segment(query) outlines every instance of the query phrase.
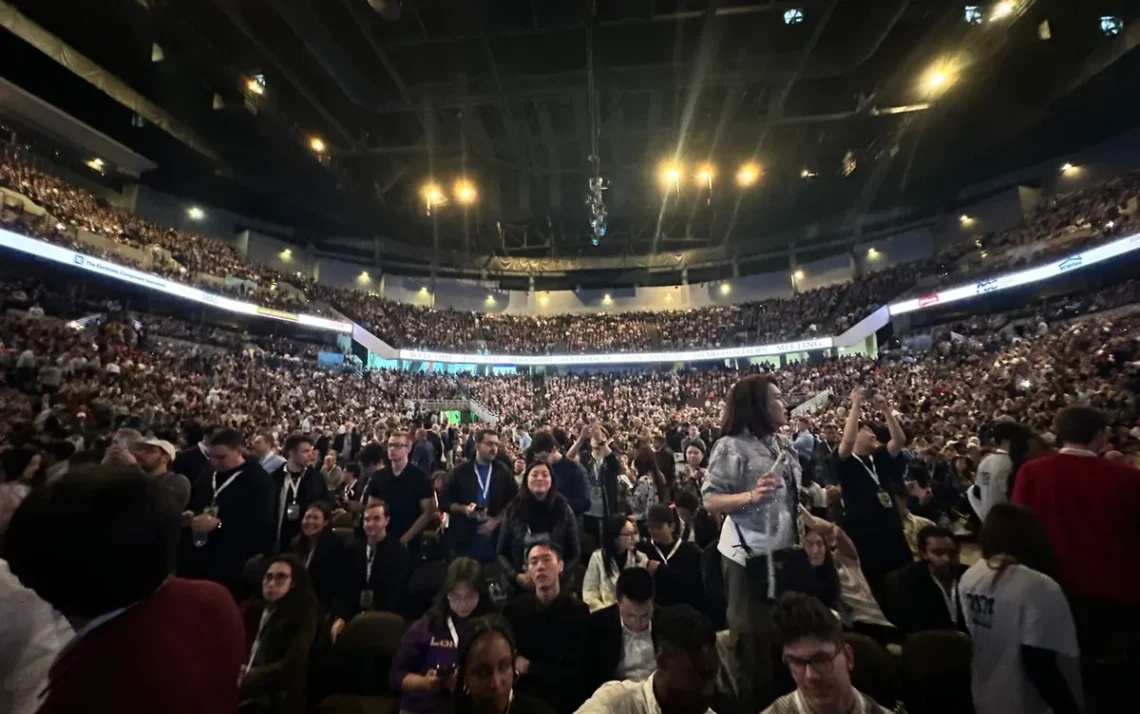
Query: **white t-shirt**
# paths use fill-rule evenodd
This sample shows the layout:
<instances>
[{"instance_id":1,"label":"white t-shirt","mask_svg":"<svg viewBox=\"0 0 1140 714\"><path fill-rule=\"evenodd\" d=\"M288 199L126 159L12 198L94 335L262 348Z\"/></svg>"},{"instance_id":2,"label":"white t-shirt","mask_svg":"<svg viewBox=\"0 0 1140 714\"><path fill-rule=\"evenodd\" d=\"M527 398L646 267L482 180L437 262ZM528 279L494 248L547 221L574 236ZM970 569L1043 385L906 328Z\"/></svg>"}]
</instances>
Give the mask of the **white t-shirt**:
<instances>
[{"instance_id":1,"label":"white t-shirt","mask_svg":"<svg viewBox=\"0 0 1140 714\"><path fill-rule=\"evenodd\" d=\"M968 498L979 518L984 521L988 512L995 504L1008 502L1008 484L1012 469L1012 462L1010 457L1006 452L996 451L983 458L978 468L976 482L981 496L975 496L974 489L968 489Z\"/></svg>"},{"instance_id":2,"label":"white t-shirt","mask_svg":"<svg viewBox=\"0 0 1140 714\"><path fill-rule=\"evenodd\" d=\"M1023 671L1020 647L1025 645L1057 652L1058 667L1078 701L1082 701L1078 643L1071 611L1059 585L1050 577L1022 565L1008 565L998 578L998 571L983 559L971 566L959 580L959 591L966 624L973 641L972 692L977 714L1049 714L1051 710Z\"/></svg>"}]
</instances>

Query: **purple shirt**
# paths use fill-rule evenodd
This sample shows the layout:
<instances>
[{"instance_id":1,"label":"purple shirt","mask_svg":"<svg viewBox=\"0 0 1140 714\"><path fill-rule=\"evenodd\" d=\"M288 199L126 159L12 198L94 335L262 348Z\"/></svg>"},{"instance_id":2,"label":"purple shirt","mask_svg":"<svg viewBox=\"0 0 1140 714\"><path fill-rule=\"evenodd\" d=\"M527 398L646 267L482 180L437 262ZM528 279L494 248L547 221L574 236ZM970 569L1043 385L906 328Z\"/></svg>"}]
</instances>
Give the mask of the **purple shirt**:
<instances>
[{"instance_id":1,"label":"purple shirt","mask_svg":"<svg viewBox=\"0 0 1140 714\"><path fill-rule=\"evenodd\" d=\"M442 709L448 700L447 692L403 692L401 684L407 674L425 675L429 670L454 668L457 664L457 648L446 622L439 628L432 627L427 615L411 624L403 635L399 649L393 659L390 680L393 690L401 692L400 706L401 710L422 714L434 714ZM463 629L463 619L452 618L457 633Z\"/></svg>"}]
</instances>

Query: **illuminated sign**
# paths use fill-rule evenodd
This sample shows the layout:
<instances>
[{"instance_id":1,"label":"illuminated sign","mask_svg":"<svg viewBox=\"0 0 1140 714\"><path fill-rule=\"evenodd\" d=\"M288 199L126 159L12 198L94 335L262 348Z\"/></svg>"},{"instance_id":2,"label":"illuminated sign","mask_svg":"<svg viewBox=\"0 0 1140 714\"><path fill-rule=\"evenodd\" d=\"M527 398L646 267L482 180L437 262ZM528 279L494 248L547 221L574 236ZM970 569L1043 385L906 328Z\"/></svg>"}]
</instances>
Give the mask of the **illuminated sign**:
<instances>
[{"instance_id":1,"label":"illuminated sign","mask_svg":"<svg viewBox=\"0 0 1140 714\"><path fill-rule=\"evenodd\" d=\"M54 262L72 266L116 280L177 297L210 305L231 312L289 321L317 329L347 333L352 331L353 324L311 315L299 315L259 307L255 305L204 291L198 288L165 279L155 275L81 253L65 247L56 245L0 229L0 247L4 247Z\"/></svg>"},{"instance_id":2,"label":"illuminated sign","mask_svg":"<svg viewBox=\"0 0 1140 714\"><path fill-rule=\"evenodd\" d=\"M449 353L432 351L404 349L399 350L399 358L404 360L436 362L493 365L594 365L617 364L703 361L767 356L827 349L835 345L832 336L777 344L689 351L571 355L502 355Z\"/></svg>"},{"instance_id":3,"label":"illuminated sign","mask_svg":"<svg viewBox=\"0 0 1140 714\"><path fill-rule=\"evenodd\" d=\"M952 288L929 296L904 301L890 305L890 316L908 313L936 304L944 304L983 294L1009 289L1052 278L1063 273L1087 267L1140 249L1140 234L1134 234L1044 265Z\"/></svg>"}]
</instances>

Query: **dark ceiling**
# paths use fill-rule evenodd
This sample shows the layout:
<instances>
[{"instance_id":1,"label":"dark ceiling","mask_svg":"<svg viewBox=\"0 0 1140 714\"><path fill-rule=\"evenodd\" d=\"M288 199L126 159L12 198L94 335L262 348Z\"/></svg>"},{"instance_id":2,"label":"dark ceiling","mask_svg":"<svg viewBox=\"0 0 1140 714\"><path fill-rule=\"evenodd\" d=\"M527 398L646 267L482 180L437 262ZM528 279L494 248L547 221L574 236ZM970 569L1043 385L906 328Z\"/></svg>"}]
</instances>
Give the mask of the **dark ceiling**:
<instances>
[{"instance_id":1,"label":"dark ceiling","mask_svg":"<svg viewBox=\"0 0 1140 714\"><path fill-rule=\"evenodd\" d=\"M364 0L106 0L96 9L85 0L7 0L197 132L223 161L211 161L154 127L132 127L131 112L17 39L0 41L0 72L160 163L143 181L197 200L298 227L302 236L368 235L466 253L547 256L625 254L723 245L744 253L772 247L763 240L816 222L899 205L928 210L971 181L1078 147L1133 126L1138 92L1122 100L1118 88L1140 76L1140 64L1125 37L1104 37L1097 18L1110 13L1133 23L1138 4L1124 0L1023 0L1010 20L972 25L964 20L964 3L941 0L809 0L753 3L737 0L582 0L403 0L397 20L387 20ZM677 156L688 168L709 159L719 168L711 195L692 184L663 201L656 174L661 161ZM432 176L447 189L458 176L469 176L480 192L477 206L465 211L452 203L427 218L419 189ZM595 145L601 174L608 182L609 233L592 247L585 198ZM926 100L919 80L931 65L947 57L960 64L957 82L925 111L889 113ZM739 191L731 176L750 157L763 167L758 185ZM257 73L265 76L265 95L249 96L244 83ZM314 135L329 146L321 160L307 146ZM786 24L786 11L800 10L803 22ZM152 45L161 45L164 61L152 62ZM844 156L854 160L854 172L843 172ZM1039 37L1047 21L1051 38Z\"/></svg>"}]
</instances>

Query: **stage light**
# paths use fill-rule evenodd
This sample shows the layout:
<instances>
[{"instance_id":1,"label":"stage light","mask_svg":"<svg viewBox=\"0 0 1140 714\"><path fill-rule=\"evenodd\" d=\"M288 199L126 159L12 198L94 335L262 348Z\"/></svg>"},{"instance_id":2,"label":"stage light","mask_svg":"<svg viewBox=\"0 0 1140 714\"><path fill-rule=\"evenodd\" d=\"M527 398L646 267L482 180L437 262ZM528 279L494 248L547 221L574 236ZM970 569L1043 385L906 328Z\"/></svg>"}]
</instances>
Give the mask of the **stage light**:
<instances>
[{"instance_id":1,"label":"stage light","mask_svg":"<svg viewBox=\"0 0 1140 714\"><path fill-rule=\"evenodd\" d=\"M102 173L104 168L104 162L101 158L95 157L86 162L85 166L86 165L93 170Z\"/></svg>"},{"instance_id":2,"label":"stage light","mask_svg":"<svg viewBox=\"0 0 1140 714\"><path fill-rule=\"evenodd\" d=\"M264 95L265 91L265 86L255 78L247 79L246 86L247 91L253 95L260 96Z\"/></svg>"},{"instance_id":3,"label":"stage light","mask_svg":"<svg viewBox=\"0 0 1140 714\"><path fill-rule=\"evenodd\" d=\"M420 194L428 209L429 213L432 208L436 206L445 204L447 200L446 196L438 184L429 182L422 187Z\"/></svg>"},{"instance_id":4,"label":"stage light","mask_svg":"<svg viewBox=\"0 0 1140 714\"><path fill-rule=\"evenodd\" d=\"M605 305L609 305L613 303L611 295L607 293L608 294L604 294L602 302Z\"/></svg>"},{"instance_id":5,"label":"stage light","mask_svg":"<svg viewBox=\"0 0 1140 714\"><path fill-rule=\"evenodd\" d=\"M477 196L476 190L473 184L469 181L465 179L459 179L455 184L454 191L456 200L463 205L470 205L476 202Z\"/></svg>"},{"instance_id":6,"label":"stage light","mask_svg":"<svg viewBox=\"0 0 1140 714\"><path fill-rule=\"evenodd\" d=\"M709 162L698 167L696 175L697 180L704 184L706 184L711 191L712 181L715 176L715 167Z\"/></svg>"},{"instance_id":7,"label":"stage light","mask_svg":"<svg viewBox=\"0 0 1140 714\"><path fill-rule=\"evenodd\" d=\"M200 221L204 219L205 215L204 211L200 207L192 206L187 209L187 215L190 220L195 221Z\"/></svg>"},{"instance_id":8,"label":"stage light","mask_svg":"<svg viewBox=\"0 0 1140 714\"><path fill-rule=\"evenodd\" d=\"M1017 2L1014 0L1002 0L994 5L990 14L990 21L996 21L1005 19L1012 15L1017 8Z\"/></svg>"},{"instance_id":9,"label":"stage light","mask_svg":"<svg viewBox=\"0 0 1140 714\"><path fill-rule=\"evenodd\" d=\"M959 68L957 60L940 60L933 64L923 75L921 79L922 92L928 96L936 96L942 94L956 82Z\"/></svg>"},{"instance_id":10,"label":"stage light","mask_svg":"<svg viewBox=\"0 0 1140 714\"><path fill-rule=\"evenodd\" d=\"M659 174L660 181L666 190L670 189L679 190L682 176L682 168L679 164L668 162L661 166Z\"/></svg>"},{"instance_id":11,"label":"stage light","mask_svg":"<svg viewBox=\"0 0 1140 714\"><path fill-rule=\"evenodd\" d=\"M362 271L358 277L357 276L357 281L361 283L366 283L371 279L367 271Z\"/></svg>"},{"instance_id":12,"label":"stage light","mask_svg":"<svg viewBox=\"0 0 1140 714\"><path fill-rule=\"evenodd\" d=\"M419 293L422 295L427 295L429 292L427 286L421 286Z\"/></svg>"},{"instance_id":13,"label":"stage light","mask_svg":"<svg viewBox=\"0 0 1140 714\"><path fill-rule=\"evenodd\" d=\"M324 141L320 137L314 136L309 139L309 146L311 150L318 154L321 154L325 152L327 147Z\"/></svg>"},{"instance_id":14,"label":"stage light","mask_svg":"<svg viewBox=\"0 0 1140 714\"><path fill-rule=\"evenodd\" d=\"M743 187L749 187L756 183L759 179L761 170L758 164L750 162L741 166L737 173L736 179L738 184Z\"/></svg>"}]
</instances>

